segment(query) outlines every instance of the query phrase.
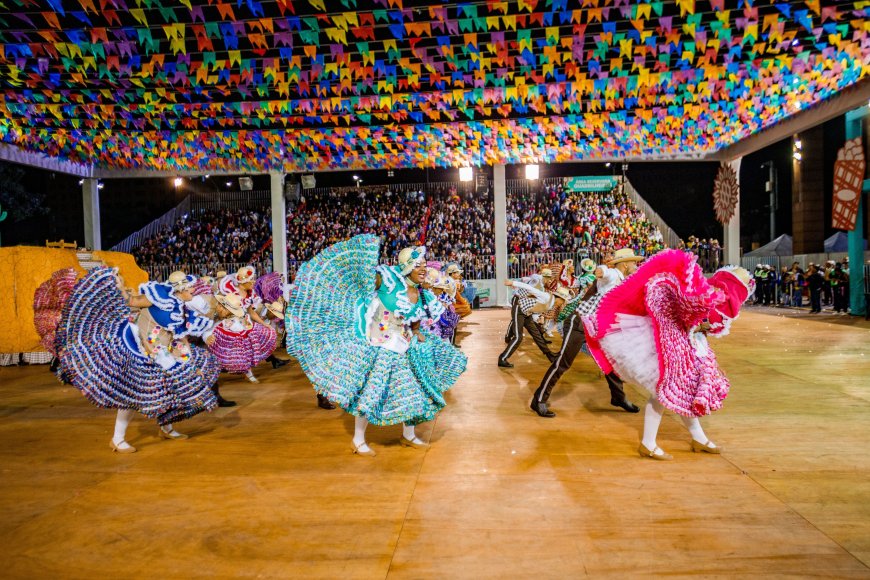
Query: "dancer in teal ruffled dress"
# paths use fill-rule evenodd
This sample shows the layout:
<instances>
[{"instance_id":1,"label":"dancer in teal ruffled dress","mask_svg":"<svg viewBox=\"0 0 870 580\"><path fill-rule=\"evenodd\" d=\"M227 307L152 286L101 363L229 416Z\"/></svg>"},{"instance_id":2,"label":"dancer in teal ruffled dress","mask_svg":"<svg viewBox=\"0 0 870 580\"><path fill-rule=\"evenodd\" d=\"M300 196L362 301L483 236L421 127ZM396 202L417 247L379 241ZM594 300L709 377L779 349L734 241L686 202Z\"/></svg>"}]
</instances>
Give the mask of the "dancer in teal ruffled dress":
<instances>
[{"instance_id":1,"label":"dancer in teal ruffled dress","mask_svg":"<svg viewBox=\"0 0 870 580\"><path fill-rule=\"evenodd\" d=\"M400 253L398 266L378 266L379 239L371 235L364 235L330 246L300 268L286 309L287 351L298 360L317 392L356 417L353 452L373 457L375 453L365 442L365 431L368 424L385 425L403 423L402 445L422 449L428 445L415 435L415 425L431 420L445 405L443 393L455 383L466 367L466 357L459 350L419 327L423 319L438 319L444 307L431 292L420 287L426 275L425 247L407 248Z\"/></svg>"}]
</instances>

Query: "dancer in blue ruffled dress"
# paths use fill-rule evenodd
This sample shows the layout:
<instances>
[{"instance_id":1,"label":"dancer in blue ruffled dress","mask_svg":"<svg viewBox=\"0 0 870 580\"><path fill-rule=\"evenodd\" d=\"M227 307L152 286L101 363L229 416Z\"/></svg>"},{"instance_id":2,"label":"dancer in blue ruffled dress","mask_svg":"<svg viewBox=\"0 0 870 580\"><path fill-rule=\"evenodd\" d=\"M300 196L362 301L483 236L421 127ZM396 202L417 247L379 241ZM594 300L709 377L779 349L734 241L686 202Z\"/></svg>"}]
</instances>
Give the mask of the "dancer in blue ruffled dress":
<instances>
[{"instance_id":1,"label":"dancer in blue ruffled dress","mask_svg":"<svg viewBox=\"0 0 870 580\"><path fill-rule=\"evenodd\" d=\"M189 344L187 336L208 336L213 323L185 307L194 279L179 272L173 273L167 283L148 282L140 286L141 295L132 296L120 290L120 279L114 269L100 268L92 271L77 283L64 307L55 338L61 376L80 390L89 401L99 407L118 409L112 447L116 452L131 453L137 450L125 441L126 430L135 411L158 421L160 435L167 439L184 439L188 437L174 430L172 423L214 408L218 403L212 389L221 368L217 359L205 349ZM138 317L131 317L129 306L139 308Z\"/></svg>"},{"instance_id":2,"label":"dancer in blue ruffled dress","mask_svg":"<svg viewBox=\"0 0 870 580\"><path fill-rule=\"evenodd\" d=\"M425 247L407 248L400 252L398 266L378 266L379 240L376 236L362 235L329 247L299 269L286 311L287 351L297 359L318 392L356 417L353 444L354 453L373 457L376 453L366 444L365 431L368 424L384 425L403 424L402 446L424 448L428 445L416 436L415 425L431 420L445 405L444 394L465 370L466 358L458 349L419 327L423 319L438 319L444 308L430 291L420 288L426 276Z\"/></svg>"}]
</instances>

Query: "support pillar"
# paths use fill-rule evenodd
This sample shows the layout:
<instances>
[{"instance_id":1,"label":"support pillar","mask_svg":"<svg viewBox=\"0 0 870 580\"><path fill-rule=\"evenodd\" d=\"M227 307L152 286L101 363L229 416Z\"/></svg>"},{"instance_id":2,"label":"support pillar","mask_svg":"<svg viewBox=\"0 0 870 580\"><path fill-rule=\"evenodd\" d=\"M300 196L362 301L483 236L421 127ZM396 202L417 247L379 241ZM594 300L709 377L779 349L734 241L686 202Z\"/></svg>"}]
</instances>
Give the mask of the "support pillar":
<instances>
[{"instance_id":1,"label":"support pillar","mask_svg":"<svg viewBox=\"0 0 870 580\"><path fill-rule=\"evenodd\" d=\"M733 216L727 224L724 224L723 241L723 264L740 265L740 170L742 157L729 162L730 169L734 170L737 177L738 193L738 197L737 202Z\"/></svg>"},{"instance_id":2,"label":"support pillar","mask_svg":"<svg viewBox=\"0 0 870 580\"><path fill-rule=\"evenodd\" d=\"M507 288L503 283L508 277L507 248L507 235L506 216L507 210L505 164L496 164L494 168L493 181L494 189L495 249L496 305L501 306L509 306Z\"/></svg>"},{"instance_id":3,"label":"support pillar","mask_svg":"<svg viewBox=\"0 0 870 580\"><path fill-rule=\"evenodd\" d=\"M864 316L866 307L864 297L864 212L867 202L867 198L870 193L870 179L865 179L859 199L859 203L854 230L848 232L848 250L850 278L849 282L850 314ZM870 105L849 112L846 116L845 139L849 140L862 136L865 118L870 116ZM868 151L868 135L864 135L865 157Z\"/></svg>"},{"instance_id":4,"label":"support pillar","mask_svg":"<svg viewBox=\"0 0 870 580\"><path fill-rule=\"evenodd\" d=\"M271 209L272 231L272 271L281 273L285 283L289 282L287 267L287 244L286 221L286 206L283 187L284 173L276 171L269 172L271 184Z\"/></svg>"},{"instance_id":5,"label":"support pillar","mask_svg":"<svg viewBox=\"0 0 870 580\"><path fill-rule=\"evenodd\" d=\"M84 226L85 237L84 246L92 250L102 250L101 241L100 207L99 196L98 179L87 178L82 181L82 187Z\"/></svg>"},{"instance_id":6,"label":"support pillar","mask_svg":"<svg viewBox=\"0 0 870 580\"><path fill-rule=\"evenodd\" d=\"M793 160L792 210L793 222L793 254L819 253L824 251L824 217L825 213L824 190L824 127L820 125L799 134L801 145L801 161Z\"/></svg>"}]
</instances>

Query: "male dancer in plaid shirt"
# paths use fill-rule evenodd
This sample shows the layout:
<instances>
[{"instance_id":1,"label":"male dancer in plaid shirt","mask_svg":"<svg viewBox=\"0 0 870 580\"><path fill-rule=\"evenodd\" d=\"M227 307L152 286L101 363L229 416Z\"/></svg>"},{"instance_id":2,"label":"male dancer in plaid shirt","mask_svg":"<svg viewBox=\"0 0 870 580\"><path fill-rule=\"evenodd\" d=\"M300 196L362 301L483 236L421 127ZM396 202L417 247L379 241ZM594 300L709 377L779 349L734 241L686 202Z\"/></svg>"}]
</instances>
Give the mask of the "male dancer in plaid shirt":
<instances>
[{"instance_id":1,"label":"male dancer in plaid shirt","mask_svg":"<svg viewBox=\"0 0 870 580\"><path fill-rule=\"evenodd\" d=\"M507 335L510 339L505 350L498 356L498 367L513 368L513 364L507 361L521 344L523 339L523 328L527 330L540 350L551 362L555 360L556 356L549 348L539 325L534 320L532 316L546 312L546 307L529 291L521 287L516 289L512 301L511 321ZM545 285L552 277L552 272L545 268L540 275L535 275L523 280L543 290L542 281Z\"/></svg>"},{"instance_id":2,"label":"male dancer in plaid shirt","mask_svg":"<svg viewBox=\"0 0 870 580\"><path fill-rule=\"evenodd\" d=\"M637 269L637 265L644 257L636 256L631 248L623 248L615 252L613 259L609 261L610 267L600 266L596 271L596 280L585 293L581 291L577 298L566 305L563 311L568 317L563 324L563 342L562 347L544 376L530 403L530 408L540 416L550 418L555 417L555 413L548 408L547 402L557 381L571 366L576 356L586 342L584 328L581 318L594 312L604 295ZM639 408L626 399L622 380L612 372L605 376L611 392L611 405L622 408L631 413L637 413Z\"/></svg>"}]
</instances>

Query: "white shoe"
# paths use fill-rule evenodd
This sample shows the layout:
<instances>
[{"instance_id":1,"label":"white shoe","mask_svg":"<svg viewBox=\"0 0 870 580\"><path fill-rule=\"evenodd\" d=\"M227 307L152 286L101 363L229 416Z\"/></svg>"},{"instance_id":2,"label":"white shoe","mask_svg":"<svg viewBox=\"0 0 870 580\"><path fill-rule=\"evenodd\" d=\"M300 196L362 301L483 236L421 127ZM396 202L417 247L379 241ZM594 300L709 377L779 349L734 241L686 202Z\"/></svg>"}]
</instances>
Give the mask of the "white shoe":
<instances>
[{"instance_id":1,"label":"white shoe","mask_svg":"<svg viewBox=\"0 0 870 580\"><path fill-rule=\"evenodd\" d=\"M249 382L257 384L259 383L259 381L253 374L250 370L245 375Z\"/></svg>"}]
</instances>

